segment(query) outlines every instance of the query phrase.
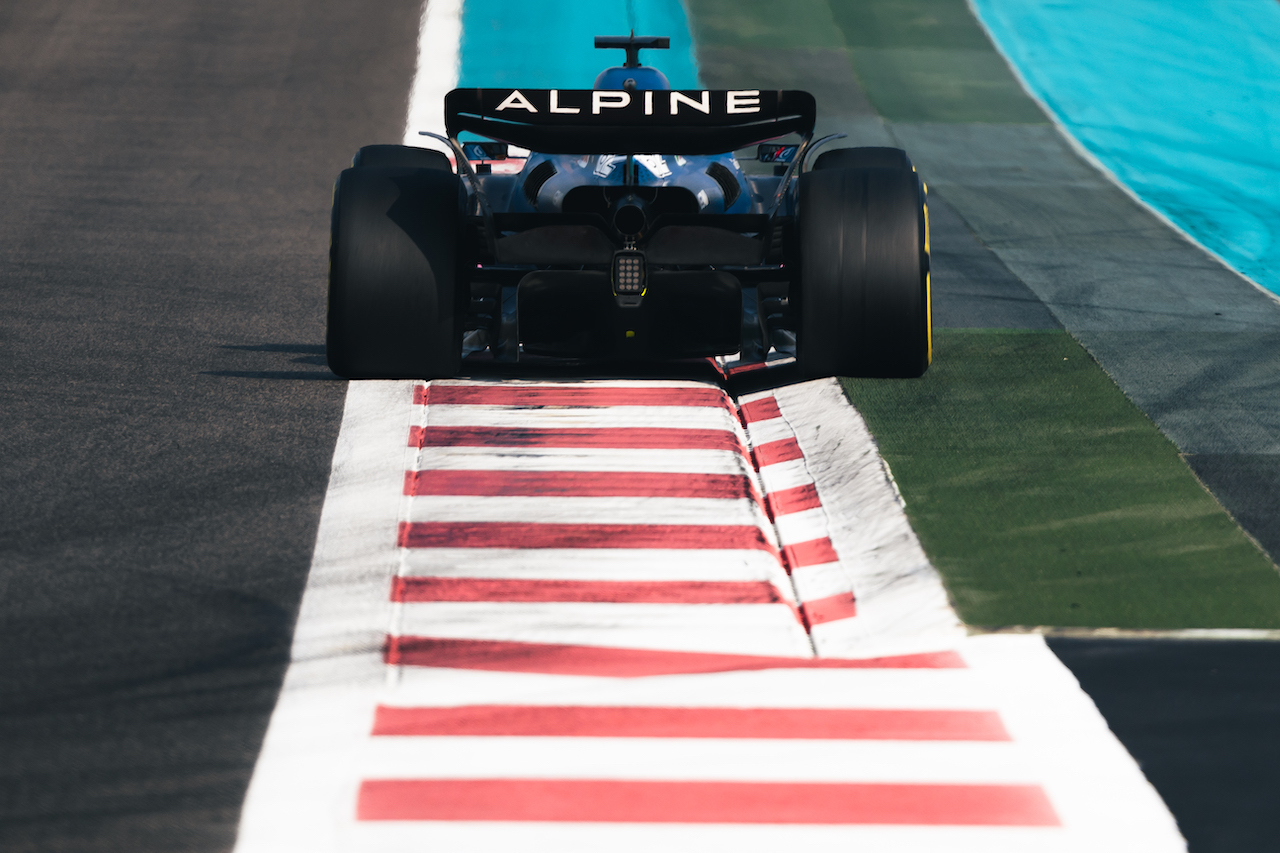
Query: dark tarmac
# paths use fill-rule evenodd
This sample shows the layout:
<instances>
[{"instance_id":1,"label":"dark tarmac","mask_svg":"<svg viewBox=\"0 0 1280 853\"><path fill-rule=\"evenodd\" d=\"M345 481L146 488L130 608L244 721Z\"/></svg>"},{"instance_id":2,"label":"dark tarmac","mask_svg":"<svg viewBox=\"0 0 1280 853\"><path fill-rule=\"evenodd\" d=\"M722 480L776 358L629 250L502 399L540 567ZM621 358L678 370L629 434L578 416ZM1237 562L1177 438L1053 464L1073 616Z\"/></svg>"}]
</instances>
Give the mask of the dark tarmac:
<instances>
[{"instance_id":1,"label":"dark tarmac","mask_svg":"<svg viewBox=\"0 0 1280 853\"><path fill-rule=\"evenodd\" d=\"M0 849L7 851L213 851L232 845L238 812L286 663L294 619L310 560L346 388L324 365L323 344L329 206L332 181L360 144L401 139L421 6L413 2L94 2L56 0L0 7L0 248L3 472L0 541Z\"/></svg>"}]
</instances>

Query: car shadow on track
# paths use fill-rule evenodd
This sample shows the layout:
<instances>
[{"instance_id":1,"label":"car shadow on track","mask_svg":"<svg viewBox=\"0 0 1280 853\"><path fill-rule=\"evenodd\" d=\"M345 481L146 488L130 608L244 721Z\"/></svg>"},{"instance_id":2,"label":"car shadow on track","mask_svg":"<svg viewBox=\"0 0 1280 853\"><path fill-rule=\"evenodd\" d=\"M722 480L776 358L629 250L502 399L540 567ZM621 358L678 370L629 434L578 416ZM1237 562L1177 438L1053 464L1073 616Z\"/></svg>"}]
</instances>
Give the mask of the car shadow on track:
<instances>
[{"instance_id":1,"label":"car shadow on track","mask_svg":"<svg viewBox=\"0 0 1280 853\"><path fill-rule=\"evenodd\" d=\"M711 382L719 385L733 397L756 392L775 389L804 381L809 378L802 375L794 363L728 375L708 359L666 362L611 362L572 363L531 359L517 364L465 360L459 377L474 379L509 379L529 381L559 381L625 379L646 380L681 380Z\"/></svg>"},{"instance_id":2,"label":"car shadow on track","mask_svg":"<svg viewBox=\"0 0 1280 853\"><path fill-rule=\"evenodd\" d=\"M328 370L324 344L265 343L253 345L222 345L218 349L235 352L275 354L279 356L297 356L286 361L291 365L308 365L317 368L312 370L285 369L272 365L266 369L229 369L202 371L200 375L228 378L280 380L311 380L341 381L340 377ZM278 364L281 359L271 359Z\"/></svg>"},{"instance_id":3,"label":"car shadow on track","mask_svg":"<svg viewBox=\"0 0 1280 853\"><path fill-rule=\"evenodd\" d=\"M575 362L531 357L516 363L504 363L481 359L464 360L459 379L505 379L529 381L559 381L624 379L645 380L681 380L717 383L734 397L779 388L807 380L792 362L728 375L709 359L695 359L667 362ZM287 361L292 365L315 365L316 370L302 370L271 367L266 369L226 369L202 371L201 375L231 378L285 380L312 380L343 381L340 377L328 370L324 344L265 343L253 345L221 345L219 349L233 352L295 355Z\"/></svg>"}]
</instances>

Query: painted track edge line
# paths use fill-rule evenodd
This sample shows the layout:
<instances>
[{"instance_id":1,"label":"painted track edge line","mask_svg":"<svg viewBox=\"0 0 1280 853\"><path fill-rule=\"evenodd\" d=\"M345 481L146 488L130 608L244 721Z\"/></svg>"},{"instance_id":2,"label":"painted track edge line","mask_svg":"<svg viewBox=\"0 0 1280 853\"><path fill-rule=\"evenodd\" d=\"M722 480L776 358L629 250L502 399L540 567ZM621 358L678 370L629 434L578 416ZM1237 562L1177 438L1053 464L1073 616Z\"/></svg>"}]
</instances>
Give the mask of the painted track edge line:
<instances>
[{"instance_id":1,"label":"painted track edge line","mask_svg":"<svg viewBox=\"0 0 1280 853\"><path fill-rule=\"evenodd\" d=\"M322 819L350 799L349 782L333 768L353 763L367 740L374 705L387 677L382 654L386 631L395 615L390 590L402 558L395 542L405 463L415 449L405 446L404 438L415 412L409 403L412 382L366 381L349 384L330 479L321 514L312 563L294 631L290 664L266 733L243 804L235 853L326 853L340 849L332 823Z\"/></svg>"},{"instance_id":2,"label":"painted track edge line","mask_svg":"<svg viewBox=\"0 0 1280 853\"><path fill-rule=\"evenodd\" d=\"M996 627L969 626L969 633L974 636L1007 634L1022 635L1039 635L1051 638L1057 637L1068 638L1201 640L1228 641L1280 641L1280 630L1271 629L1223 628L1157 629L1139 629L1104 627L1010 626Z\"/></svg>"},{"instance_id":3,"label":"painted track edge line","mask_svg":"<svg viewBox=\"0 0 1280 853\"><path fill-rule=\"evenodd\" d=\"M457 85L460 75L460 55L462 0L431 0L423 3L418 42L417 61L408 99L405 129L402 144L414 147L431 147L453 156L443 144L419 135L419 131L425 130L441 134L446 133L443 109L444 96Z\"/></svg>"}]
</instances>

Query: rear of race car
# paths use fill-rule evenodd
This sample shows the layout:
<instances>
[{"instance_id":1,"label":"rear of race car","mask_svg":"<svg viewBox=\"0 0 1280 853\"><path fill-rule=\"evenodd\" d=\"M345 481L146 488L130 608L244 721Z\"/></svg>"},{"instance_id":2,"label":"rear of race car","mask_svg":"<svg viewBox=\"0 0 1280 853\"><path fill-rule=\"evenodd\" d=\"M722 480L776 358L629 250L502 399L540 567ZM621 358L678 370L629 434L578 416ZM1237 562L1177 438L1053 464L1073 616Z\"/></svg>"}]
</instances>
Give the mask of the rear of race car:
<instances>
[{"instance_id":1,"label":"rear of race car","mask_svg":"<svg viewBox=\"0 0 1280 853\"><path fill-rule=\"evenodd\" d=\"M734 354L760 361L772 352L796 357L810 374L920 375L929 363L927 218L923 187L903 153L894 164L887 148L828 151L803 175L815 121L815 100L806 92L744 89L681 91L660 88L631 57L633 38L604 46L628 48L628 65L603 72L594 90L457 89L445 98L447 143L458 172L440 152L386 145L378 157L362 157L339 178L334 209L328 347L330 364L339 375L431 378L457 375L465 358L513 361L527 355L588 360L671 360ZM752 146L771 173L748 175L733 152ZM512 146L531 151L519 171L491 168Z\"/></svg>"}]
</instances>

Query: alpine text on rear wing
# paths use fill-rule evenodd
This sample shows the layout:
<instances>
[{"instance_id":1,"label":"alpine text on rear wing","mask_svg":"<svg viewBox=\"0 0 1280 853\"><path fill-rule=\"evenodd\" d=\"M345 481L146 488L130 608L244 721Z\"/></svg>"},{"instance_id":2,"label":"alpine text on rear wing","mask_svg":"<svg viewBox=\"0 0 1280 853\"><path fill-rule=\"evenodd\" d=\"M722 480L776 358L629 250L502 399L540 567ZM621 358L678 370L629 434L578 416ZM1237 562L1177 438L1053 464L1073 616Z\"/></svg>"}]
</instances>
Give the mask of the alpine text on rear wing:
<instances>
[{"instance_id":1,"label":"alpine text on rear wing","mask_svg":"<svg viewBox=\"0 0 1280 853\"><path fill-rule=\"evenodd\" d=\"M454 89L445 98L446 128L453 139L465 131L539 152L551 154L652 153L714 154L734 150L793 133L808 135L813 132L816 110L814 98L808 92L789 90L611 90L501 89Z\"/></svg>"}]
</instances>

